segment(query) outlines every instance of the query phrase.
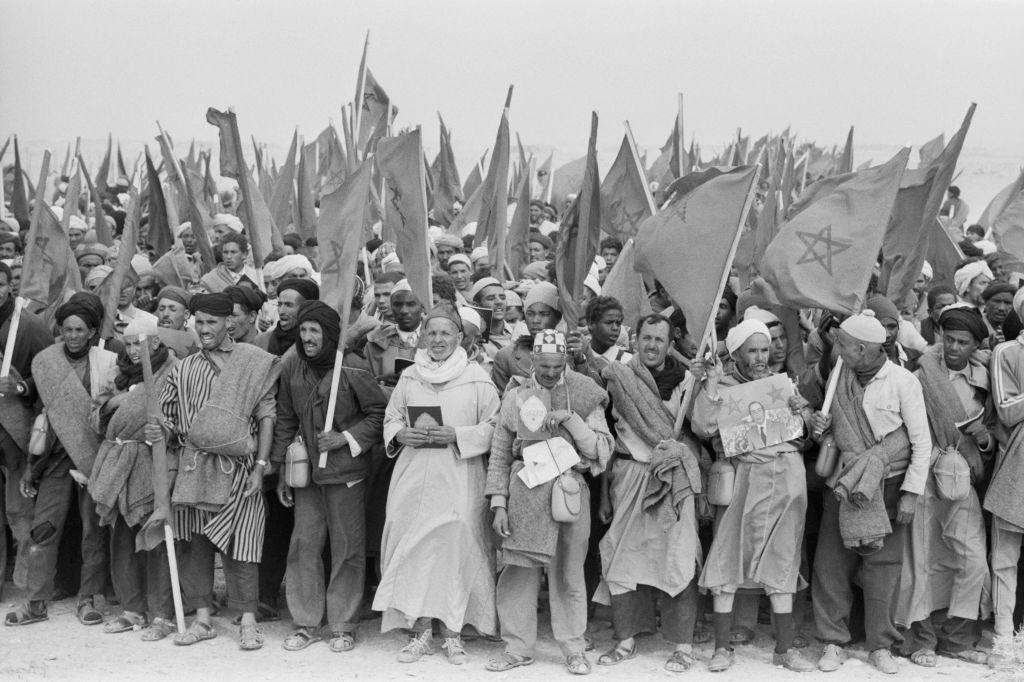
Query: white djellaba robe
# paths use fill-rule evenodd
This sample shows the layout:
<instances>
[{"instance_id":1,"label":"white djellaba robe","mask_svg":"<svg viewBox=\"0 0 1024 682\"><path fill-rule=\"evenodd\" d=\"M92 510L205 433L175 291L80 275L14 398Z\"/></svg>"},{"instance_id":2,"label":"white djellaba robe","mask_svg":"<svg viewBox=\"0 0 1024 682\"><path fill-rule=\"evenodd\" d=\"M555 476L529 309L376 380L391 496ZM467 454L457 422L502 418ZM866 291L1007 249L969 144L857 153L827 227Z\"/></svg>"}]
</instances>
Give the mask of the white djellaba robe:
<instances>
[{"instance_id":1,"label":"white djellaba robe","mask_svg":"<svg viewBox=\"0 0 1024 682\"><path fill-rule=\"evenodd\" d=\"M459 631L468 623L484 634L497 633L495 594L495 554L490 538L485 487L487 468L483 455L489 452L501 398L486 372L476 363L469 363L458 377L441 385L425 382L414 364L403 372L388 404L383 429L389 457L398 457L389 487L382 543L382 577L373 602L373 609L383 612L382 631L412 627L418 618L436 618L452 631ZM455 427L457 443L441 448L410 448L394 442L395 434L408 425L407 406L441 406L443 425Z\"/></svg>"}]
</instances>

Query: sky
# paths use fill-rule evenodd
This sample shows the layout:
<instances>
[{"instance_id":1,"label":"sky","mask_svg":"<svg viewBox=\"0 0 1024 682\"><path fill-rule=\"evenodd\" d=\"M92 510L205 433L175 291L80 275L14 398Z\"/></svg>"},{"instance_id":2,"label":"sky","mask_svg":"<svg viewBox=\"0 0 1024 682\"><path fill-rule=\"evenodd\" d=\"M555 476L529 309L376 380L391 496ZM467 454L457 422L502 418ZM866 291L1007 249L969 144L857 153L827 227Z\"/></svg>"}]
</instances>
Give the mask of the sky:
<instances>
[{"instance_id":1,"label":"sky","mask_svg":"<svg viewBox=\"0 0 1024 682\"><path fill-rule=\"evenodd\" d=\"M659 147L669 132L680 91L684 94L684 127L706 150L719 151L738 128L755 136L792 126L802 139L841 145L853 124L857 146L917 144L957 128L971 100L979 103L965 151L984 149L1024 158L1023 2L959 0L696 2L636 0L399 1L395 0L89 0L0 0L0 137L15 131L22 140L102 139L110 131L123 140L152 140L158 119L175 139L216 139L203 114L208 106L235 108L244 140L251 134L277 148L286 145L296 125L309 140L352 99L365 33L370 30L369 66L399 108L396 127L422 124L428 153L437 148L437 111L451 128L457 158L473 158L492 144L507 86L516 86L509 118L526 145L557 148L564 162L585 152L591 109L600 114L599 148L615 151L628 118L640 146Z\"/></svg>"}]
</instances>

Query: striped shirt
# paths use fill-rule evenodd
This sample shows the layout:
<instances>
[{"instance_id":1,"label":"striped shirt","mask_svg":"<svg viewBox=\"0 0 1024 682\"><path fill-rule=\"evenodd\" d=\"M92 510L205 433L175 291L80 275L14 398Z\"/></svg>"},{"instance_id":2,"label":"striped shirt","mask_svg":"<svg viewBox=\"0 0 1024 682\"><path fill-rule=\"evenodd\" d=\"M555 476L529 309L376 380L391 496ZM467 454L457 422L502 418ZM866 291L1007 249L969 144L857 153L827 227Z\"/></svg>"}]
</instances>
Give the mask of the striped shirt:
<instances>
[{"instance_id":1,"label":"striped shirt","mask_svg":"<svg viewBox=\"0 0 1024 682\"><path fill-rule=\"evenodd\" d=\"M233 474L228 502L217 512L186 505L174 505L175 538L187 541L196 533L205 535L223 553L238 561L260 562L265 529L266 506L263 495L259 493L243 497L246 480L254 467L254 457L251 453L243 459L219 457L224 472ZM185 445L184 438L199 413L209 399L221 367L227 362L234 344L227 338L220 348L193 354L183 359L171 370L161 397L161 410L180 447ZM256 404L250 425L251 431L255 435L258 420L268 412L273 416L274 398L271 391ZM185 446L181 451L181 467L189 467L189 461L200 456L214 456Z\"/></svg>"}]
</instances>

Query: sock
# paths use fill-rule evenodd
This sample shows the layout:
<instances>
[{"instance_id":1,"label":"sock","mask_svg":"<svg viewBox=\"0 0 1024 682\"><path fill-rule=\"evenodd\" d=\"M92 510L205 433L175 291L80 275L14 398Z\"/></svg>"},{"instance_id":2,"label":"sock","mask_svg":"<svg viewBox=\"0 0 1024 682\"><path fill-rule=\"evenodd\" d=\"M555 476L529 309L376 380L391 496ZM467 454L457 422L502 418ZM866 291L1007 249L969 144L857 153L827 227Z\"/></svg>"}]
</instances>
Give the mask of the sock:
<instances>
[{"instance_id":1,"label":"sock","mask_svg":"<svg viewBox=\"0 0 1024 682\"><path fill-rule=\"evenodd\" d=\"M717 612L713 613L713 625L715 637L715 649L723 648L730 649L731 647L729 640L732 623L732 611L724 613Z\"/></svg>"},{"instance_id":2,"label":"sock","mask_svg":"<svg viewBox=\"0 0 1024 682\"><path fill-rule=\"evenodd\" d=\"M786 653L789 649L793 647L795 636L795 621L792 613L773 613L773 617L776 643L775 653L780 654Z\"/></svg>"}]
</instances>

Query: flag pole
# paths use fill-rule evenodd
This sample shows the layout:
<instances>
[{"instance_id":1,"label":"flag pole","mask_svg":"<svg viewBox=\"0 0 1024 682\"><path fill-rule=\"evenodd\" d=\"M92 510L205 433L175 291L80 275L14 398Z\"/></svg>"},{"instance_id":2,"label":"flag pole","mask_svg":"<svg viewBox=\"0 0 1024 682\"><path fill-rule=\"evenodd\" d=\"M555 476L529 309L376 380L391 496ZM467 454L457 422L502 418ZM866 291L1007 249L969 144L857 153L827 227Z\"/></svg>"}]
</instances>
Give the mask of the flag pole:
<instances>
[{"instance_id":1,"label":"flag pole","mask_svg":"<svg viewBox=\"0 0 1024 682\"><path fill-rule=\"evenodd\" d=\"M5 378L9 377L13 357L13 353L21 316L23 310L27 302L24 298L17 296L14 302L14 307L5 344L2 365L0 365L0 378Z\"/></svg>"},{"instance_id":2,"label":"flag pole","mask_svg":"<svg viewBox=\"0 0 1024 682\"><path fill-rule=\"evenodd\" d=\"M177 630L184 634L186 627L174 540L170 517L165 517L162 523L169 567ZM147 335L139 334L141 348L141 361L146 392L148 420L158 423L156 388L154 383L151 358ZM155 480L163 484L163 491L155 492L157 496L168 494L168 487L166 469L166 440L162 439L151 444Z\"/></svg>"},{"instance_id":3,"label":"flag pole","mask_svg":"<svg viewBox=\"0 0 1024 682\"><path fill-rule=\"evenodd\" d=\"M758 163L752 178L739 220L739 225L732 243L729 255L724 268L714 302L720 301L728 282L730 270L738 247L743 227L751 208L755 195L761 168ZM673 431L678 435L681 431L684 421L691 410L693 401L696 395L695 384L691 384L685 391L681 404L681 408L676 418ZM716 310L716 305L707 319L701 338L701 342L695 357L696 362L702 361L703 356L709 349L708 340L714 336L715 330L714 325ZM713 353L715 348L710 348Z\"/></svg>"}]
</instances>

